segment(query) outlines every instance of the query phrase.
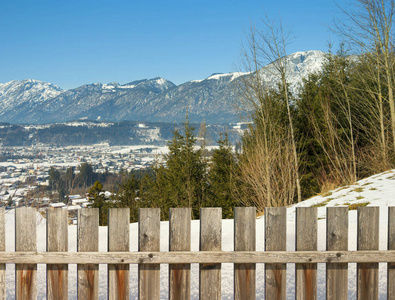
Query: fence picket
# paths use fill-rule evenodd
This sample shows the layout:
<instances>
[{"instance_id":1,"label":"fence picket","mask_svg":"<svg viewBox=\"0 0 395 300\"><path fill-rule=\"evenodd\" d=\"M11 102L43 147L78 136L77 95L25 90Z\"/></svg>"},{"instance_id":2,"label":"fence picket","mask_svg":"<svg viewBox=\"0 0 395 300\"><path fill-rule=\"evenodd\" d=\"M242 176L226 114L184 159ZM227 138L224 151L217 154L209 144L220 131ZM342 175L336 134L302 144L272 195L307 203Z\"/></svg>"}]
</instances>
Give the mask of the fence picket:
<instances>
[{"instance_id":1,"label":"fence picket","mask_svg":"<svg viewBox=\"0 0 395 300\"><path fill-rule=\"evenodd\" d=\"M265 251L286 251L287 244L286 227L286 207L273 207L271 208L265 208ZM265 299L270 300L286 299L286 264L265 264Z\"/></svg>"},{"instance_id":2,"label":"fence picket","mask_svg":"<svg viewBox=\"0 0 395 300\"><path fill-rule=\"evenodd\" d=\"M234 209L234 251L256 251L256 211L254 207L238 207ZM242 299L246 300L255 299L255 289L256 265L253 263L248 263L244 264L234 264L234 295L235 299Z\"/></svg>"},{"instance_id":3,"label":"fence picket","mask_svg":"<svg viewBox=\"0 0 395 300\"><path fill-rule=\"evenodd\" d=\"M200 251L221 251L222 247L221 239L222 237L222 208L200 208ZM199 274L199 288L200 299L221 299L221 264L199 264L200 271Z\"/></svg>"},{"instance_id":4,"label":"fence picket","mask_svg":"<svg viewBox=\"0 0 395 300\"><path fill-rule=\"evenodd\" d=\"M191 251L191 208L170 208L169 219L169 251ZM169 264L169 300L177 300L190 299L190 264Z\"/></svg>"},{"instance_id":5,"label":"fence picket","mask_svg":"<svg viewBox=\"0 0 395 300\"><path fill-rule=\"evenodd\" d=\"M160 252L160 209L139 209L139 252L130 252L129 230L130 209L109 209L108 253L99 252L99 209L82 209L78 211L77 246L78 253L68 253L68 240L67 209L47 209L47 252L37 252L37 210L24 207L15 210L15 253L5 252L5 209L0 207L0 300L5 298L5 264L11 263L16 265L15 282L15 299L37 299L37 264L47 264L47 299L68 299L68 264L78 264L78 299L98 299L99 264L108 264L108 299L129 299L129 264L139 264L139 299L160 299L160 264L169 264L169 299L190 299L190 263L199 263L199 299L221 299L221 263L234 263L234 299L255 299L256 263L265 263L265 299L286 299L286 263L295 263L296 299L317 299L317 263L326 263L326 299L347 299L348 279L348 263L357 263L357 299L378 299L378 262L388 262L387 285L387 299L395 299L395 207L388 208L388 251L379 251L379 207L368 207L358 208L357 251L348 251L348 209L336 207L327 208L326 251L317 252L317 208L296 207L296 251L286 252L287 208L265 208L265 251L256 251L256 228L255 208L235 208L234 231L234 252L221 251L222 226L221 208L202 208L200 224L200 249L191 253L191 208L170 208L169 233L169 252Z\"/></svg>"},{"instance_id":6,"label":"fence picket","mask_svg":"<svg viewBox=\"0 0 395 300\"><path fill-rule=\"evenodd\" d=\"M388 210L388 250L395 250L395 207L389 207ZM395 263L388 263L387 266L387 292L388 294L387 299L395 299Z\"/></svg>"},{"instance_id":7,"label":"fence picket","mask_svg":"<svg viewBox=\"0 0 395 300\"><path fill-rule=\"evenodd\" d=\"M108 252L128 252L130 249L129 243L130 219L130 208L110 208L108 211ZM108 264L108 299L114 300L125 299L123 300L129 299L129 264Z\"/></svg>"},{"instance_id":8,"label":"fence picket","mask_svg":"<svg viewBox=\"0 0 395 300\"><path fill-rule=\"evenodd\" d=\"M15 251L37 251L36 212L35 208L25 207L16 208L15 215ZM37 299L37 264L16 264L16 290L15 294L17 299Z\"/></svg>"},{"instance_id":9,"label":"fence picket","mask_svg":"<svg viewBox=\"0 0 395 300\"><path fill-rule=\"evenodd\" d=\"M317 207L296 207L296 251L304 251L308 250L312 251L317 250ZM308 264L295 264L296 274L296 299L317 299L317 264L310 263Z\"/></svg>"},{"instance_id":10,"label":"fence picket","mask_svg":"<svg viewBox=\"0 0 395 300\"><path fill-rule=\"evenodd\" d=\"M68 252L68 211L60 208L53 209L47 209L47 252ZM68 264L47 264L47 299L51 299L55 300L62 299L68 299Z\"/></svg>"},{"instance_id":11,"label":"fence picket","mask_svg":"<svg viewBox=\"0 0 395 300\"><path fill-rule=\"evenodd\" d=\"M379 250L379 207L358 207L358 217L357 250ZM378 263L359 263L357 266L357 300L368 299L373 300L378 298Z\"/></svg>"},{"instance_id":12,"label":"fence picket","mask_svg":"<svg viewBox=\"0 0 395 300\"><path fill-rule=\"evenodd\" d=\"M141 252L160 251L160 208L139 208L139 251ZM139 264L139 300L160 300L160 264Z\"/></svg>"},{"instance_id":13,"label":"fence picket","mask_svg":"<svg viewBox=\"0 0 395 300\"><path fill-rule=\"evenodd\" d=\"M97 252L99 248L98 230L99 226L99 208L87 208L78 210L77 245L77 251L82 252ZM98 299L99 275L99 264L77 264L78 280L78 300L93 299Z\"/></svg>"},{"instance_id":14,"label":"fence picket","mask_svg":"<svg viewBox=\"0 0 395 300\"><path fill-rule=\"evenodd\" d=\"M348 251L348 207L328 207L327 210L327 236L326 234L327 243L326 247L328 251L334 251L339 250ZM328 300L335 299L347 299L348 295L348 263L328 263L326 266L326 286L327 298Z\"/></svg>"},{"instance_id":15,"label":"fence picket","mask_svg":"<svg viewBox=\"0 0 395 300\"><path fill-rule=\"evenodd\" d=\"M0 211L0 252L5 252L5 208L1 206ZM5 275L6 265L4 264L0 264L0 300L4 300L6 297L6 280Z\"/></svg>"}]
</instances>

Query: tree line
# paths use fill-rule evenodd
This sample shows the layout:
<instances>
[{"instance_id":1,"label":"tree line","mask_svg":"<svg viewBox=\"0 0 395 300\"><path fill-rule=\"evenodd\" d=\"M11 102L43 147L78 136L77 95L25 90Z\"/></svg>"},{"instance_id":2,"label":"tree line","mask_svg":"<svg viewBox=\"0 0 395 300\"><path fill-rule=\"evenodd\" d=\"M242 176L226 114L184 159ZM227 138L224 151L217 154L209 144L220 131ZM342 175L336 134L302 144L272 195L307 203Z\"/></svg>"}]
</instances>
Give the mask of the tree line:
<instances>
[{"instance_id":1,"label":"tree line","mask_svg":"<svg viewBox=\"0 0 395 300\"><path fill-rule=\"evenodd\" d=\"M328 53L321 72L308 75L304 80L297 95L291 94L280 80L275 88L259 87L259 77L254 85L249 82L251 90L247 91L255 93L254 108L251 112L251 124L242 137L240 150L236 151L224 132L217 142L219 147L210 152L206 149L204 141L200 141L194 134L194 129L187 119L181 129L174 129L172 138L168 143L168 153L143 174L122 172L113 180L112 197L105 197L103 184L107 182L105 175L94 173L88 163L81 164L79 175L74 176L70 167L64 175L63 186L91 186L89 193L93 200L93 207L100 208L100 224L107 224L107 209L111 207L129 207L131 211L131 221L137 221L139 207L160 207L162 220L168 219L169 207L192 207L193 218L198 219L200 207L223 207L223 218L232 218L234 206L255 206L259 212L270 206L286 206L338 186L350 184L361 178L393 168L395 164L395 155L391 123L391 112L388 97L388 89L384 83L378 84L366 73L375 70L371 53L357 56L349 56L342 45L337 53ZM52 185L57 184L54 176L50 170L50 181Z\"/></svg>"},{"instance_id":2,"label":"tree line","mask_svg":"<svg viewBox=\"0 0 395 300\"><path fill-rule=\"evenodd\" d=\"M163 162L157 161L140 179L133 173L125 174L120 183L118 191L111 196L106 198L102 184L97 180L88 193L93 197L93 206L100 209L100 224L107 224L107 209L111 207L129 207L131 211L131 222L137 221L139 207L161 207L161 220L169 219L168 212L170 207L192 207L192 217L198 220L200 207L222 206L223 210L223 218L233 218L233 207L237 205L236 197L233 195L232 178L236 164L236 156L226 134L222 135L218 141L219 147L209 154L204 142L199 145L197 138L194 134L194 129L187 118L182 128L174 130L173 137L168 143L168 152L163 158Z\"/></svg>"},{"instance_id":3,"label":"tree line","mask_svg":"<svg viewBox=\"0 0 395 300\"><path fill-rule=\"evenodd\" d=\"M187 118L181 130L174 130L172 139L168 143L169 152L164 157L162 162L158 161L145 176L137 179L132 173L122 178L118 191L112 199L105 199L102 185L97 181L89 192L95 200L93 205L101 209L101 223L106 224L106 207L131 207L131 220L136 222L138 207L161 207L162 219L168 219L168 207L192 207L193 218L199 218L199 207L218 206L223 207L223 218L233 218L233 207L243 205L257 207L258 212L269 206L286 206L339 186L352 184L357 180L395 167L395 107L393 91L395 58L392 26L395 9L394 0L357 0L352 9L344 9L345 18L337 23L336 30L343 39L336 52L330 47L324 64L320 72L310 74L303 79L297 93L291 93L288 80L289 69L286 50L290 36L281 25L268 20L263 21L262 29L251 28L244 51L243 71L249 72L250 76L242 76L235 88L239 92L240 104L252 123L242 136L240 151L235 151L224 133L218 141L219 148L208 154L204 142L199 145ZM266 82L263 70L271 72L277 79L277 84L274 88Z\"/></svg>"},{"instance_id":4,"label":"tree line","mask_svg":"<svg viewBox=\"0 0 395 300\"><path fill-rule=\"evenodd\" d=\"M361 178L393 168L395 161L395 108L393 91L394 81L394 71L393 18L395 10L394 0L356 0L351 7L342 8L343 18L336 21L334 30L341 36L340 45L335 53L330 46L322 71L307 76L296 94L290 93L288 79L289 67L286 55L291 33L285 30L281 23L273 22L267 18L263 20L262 29L251 28L244 51L243 69L252 74L239 83L240 97L243 107L251 111L250 117L254 121L243 138L243 149L238 159L241 184L239 199L247 205L253 205L262 210L267 206L282 206L291 204L332 188L350 184ZM265 82L262 68L274 74L277 79L277 87L273 88ZM272 62L270 68L262 67Z\"/></svg>"}]
</instances>

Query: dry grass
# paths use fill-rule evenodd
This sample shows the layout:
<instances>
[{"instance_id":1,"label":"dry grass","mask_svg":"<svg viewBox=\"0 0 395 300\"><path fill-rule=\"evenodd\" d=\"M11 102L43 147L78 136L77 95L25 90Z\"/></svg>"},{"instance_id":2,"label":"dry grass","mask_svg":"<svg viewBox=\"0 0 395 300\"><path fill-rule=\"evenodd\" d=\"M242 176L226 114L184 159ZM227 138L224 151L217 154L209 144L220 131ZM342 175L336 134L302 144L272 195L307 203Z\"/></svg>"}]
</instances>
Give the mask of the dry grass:
<instances>
[{"instance_id":1,"label":"dry grass","mask_svg":"<svg viewBox=\"0 0 395 300\"><path fill-rule=\"evenodd\" d=\"M46 211L39 211L39 212L44 219L46 219Z\"/></svg>"},{"instance_id":2,"label":"dry grass","mask_svg":"<svg viewBox=\"0 0 395 300\"><path fill-rule=\"evenodd\" d=\"M311 207L322 207L328 204L329 201L334 200L334 198L330 198L322 202L312 205Z\"/></svg>"},{"instance_id":3,"label":"dry grass","mask_svg":"<svg viewBox=\"0 0 395 300\"><path fill-rule=\"evenodd\" d=\"M348 209L351 210L357 210L358 207L364 207L370 204L370 202L364 202L360 203L355 203L348 206Z\"/></svg>"},{"instance_id":4,"label":"dry grass","mask_svg":"<svg viewBox=\"0 0 395 300\"><path fill-rule=\"evenodd\" d=\"M321 189L321 193L319 194L325 194L339 187L339 183L332 181L324 181L322 184Z\"/></svg>"},{"instance_id":5,"label":"dry grass","mask_svg":"<svg viewBox=\"0 0 395 300\"><path fill-rule=\"evenodd\" d=\"M264 210L262 211L260 211L256 213L256 217L259 217L264 216L265 213Z\"/></svg>"}]
</instances>

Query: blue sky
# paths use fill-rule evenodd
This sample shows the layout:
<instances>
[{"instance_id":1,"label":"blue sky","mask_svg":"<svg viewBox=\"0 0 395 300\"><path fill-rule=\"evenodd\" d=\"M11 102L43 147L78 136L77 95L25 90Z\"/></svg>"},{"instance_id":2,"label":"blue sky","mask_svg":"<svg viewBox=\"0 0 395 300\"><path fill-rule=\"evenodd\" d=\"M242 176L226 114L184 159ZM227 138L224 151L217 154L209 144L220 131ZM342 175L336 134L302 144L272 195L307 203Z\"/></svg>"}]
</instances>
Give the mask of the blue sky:
<instances>
[{"instance_id":1,"label":"blue sky","mask_svg":"<svg viewBox=\"0 0 395 300\"><path fill-rule=\"evenodd\" d=\"M195 79L203 79L213 73L235 71L241 59L241 46L244 33L252 23L259 27L261 18L266 14L272 19L281 19L285 28L293 28L295 39L288 49L289 53L307 50L327 50L328 41L336 39L328 28L332 23L337 10L332 0L312 1L308 0L256 1L250 0L238 1L226 0L177 1L117 0L109 1L93 0L62 0L38 1L1 0L0 8L0 83L31 78L54 83L64 89L74 88L83 84L98 82L107 83L113 81L123 84L135 80L160 76L178 84Z\"/></svg>"}]
</instances>

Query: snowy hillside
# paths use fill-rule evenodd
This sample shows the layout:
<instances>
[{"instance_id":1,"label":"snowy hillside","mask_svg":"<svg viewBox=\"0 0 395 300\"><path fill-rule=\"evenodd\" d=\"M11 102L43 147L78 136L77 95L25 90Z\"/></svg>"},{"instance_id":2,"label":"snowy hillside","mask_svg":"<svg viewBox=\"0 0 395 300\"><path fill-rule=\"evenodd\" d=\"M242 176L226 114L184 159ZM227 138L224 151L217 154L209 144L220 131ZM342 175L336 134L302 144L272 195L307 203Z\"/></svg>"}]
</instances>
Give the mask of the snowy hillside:
<instances>
[{"instance_id":1,"label":"snowy hillside","mask_svg":"<svg viewBox=\"0 0 395 300\"><path fill-rule=\"evenodd\" d=\"M46 100L54 98L62 93L62 89L57 86L50 83L28 79L27 80L19 81L15 80L7 83L0 84L0 120L19 119L21 114L28 110L33 109Z\"/></svg>"},{"instance_id":2,"label":"snowy hillside","mask_svg":"<svg viewBox=\"0 0 395 300\"><path fill-rule=\"evenodd\" d=\"M304 52L298 52L288 55L286 64L287 68L287 79L290 84L290 91L295 94L297 94L299 88L303 78L307 78L310 73L315 73L320 71L325 60L326 62L325 53L320 51L308 51ZM270 82L273 87L278 80L276 72L273 64L268 65L268 66L261 69L263 76L265 82Z\"/></svg>"},{"instance_id":3,"label":"snowy hillside","mask_svg":"<svg viewBox=\"0 0 395 300\"><path fill-rule=\"evenodd\" d=\"M310 199L288 208L287 237L287 245L288 251L295 251L295 220L294 215L296 207L318 205L318 250L325 250L325 237L326 233L325 206L349 206L356 203L365 203L369 206L380 206L380 250L386 250L387 220L387 207L395 205L395 170L393 170L364 179L350 186L339 188L325 194ZM233 264L222 264L222 299L233 299ZM223 220L222 241L222 249L226 251L233 251L233 220ZM14 211L9 211L6 215L6 251L14 251ZM356 250L357 210L349 210L349 250ZM294 264L287 264L287 288L288 292L287 299L294 299L295 273ZM37 217L38 243L38 251L45 251L45 220L38 213ZM318 299L325 299L325 264L318 264ZM356 264L349 264L349 299L356 299ZM257 234L256 247L257 251L264 251L264 217L257 219ZM199 279L198 272L198 265L192 264L191 299L199 299L198 284ZM69 299L76 299L76 265L69 265ZM264 291L264 268L262 264L257 264L257 299L263 299ZM39 299L45 299L45 266L38 264L38 287ZM7 298L14 298L14 265L7 265ZM199 251L199 220L194 220L191 227L192 239L191 251ZM386 299L386 264L380 264L380 274L379 285L380 299ZM100 265L100 299L107 299L106 287L107 283L106 265ZM168 279L167 265L161 265L161 299L167 299ZM169 226L168 222L161 222L161 251L169 251L168 236ZM137 295L137 266L131 264L130 279L131 299L135 299ZM138 240L137 229L137 223L132 223L130 229L131 251L137 251ZM76 225L69 225L69 251L76 251ZM100 227L99 231L100 251L107 251L107 227Z\"/></svg>"},{"instance_id":4,"label":"snowy hillside","mask_svg":"<svg viewBox=\"0 0 395 300\"><path fill-rule=\"evenodd\" d=\"M239 116L236 108L238 102L237 81L251 75L248 73L234 72L222 74L217 73L201 80L193 80L177 86L173 83L161 77L130 82L123 85L115 82L106 84L98 83L88 84L65 91L51 84L33 80L13 81L0 85L0 122L21 123L42 123L65 122L83 118L92 120L115 121L132 120L144 121L179 122L184 120L187 111L192 122L203 122L214 124L235 122ZM320 70L325 59L325 53L318 51L307 51L292 54L288 56L288 78L291 90L296 93L302 79L312 72L316 72ZM276 87L277 78L273 73L273 64L269 65L261 69L265 82L270 86Z\"/></svg>"}]
</instances>

